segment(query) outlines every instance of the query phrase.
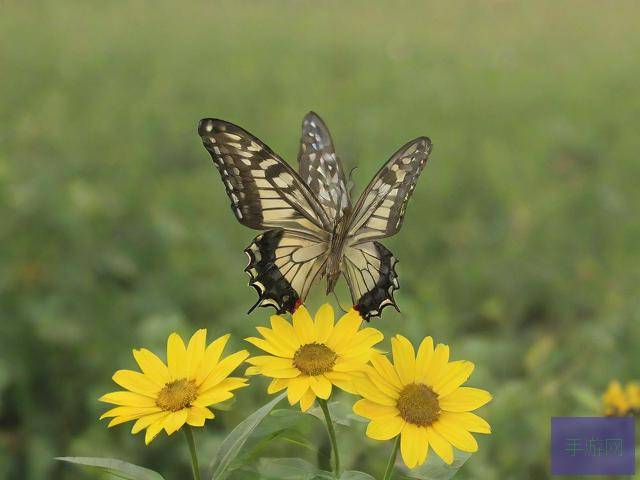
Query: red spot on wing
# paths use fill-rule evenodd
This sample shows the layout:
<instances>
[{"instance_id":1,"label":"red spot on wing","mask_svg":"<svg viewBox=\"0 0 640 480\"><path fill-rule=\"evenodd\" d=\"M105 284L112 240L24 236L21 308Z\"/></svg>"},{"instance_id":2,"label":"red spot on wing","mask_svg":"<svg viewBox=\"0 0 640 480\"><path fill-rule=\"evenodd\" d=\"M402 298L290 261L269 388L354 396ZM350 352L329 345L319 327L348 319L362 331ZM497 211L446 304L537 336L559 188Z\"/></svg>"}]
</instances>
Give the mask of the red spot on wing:
<instances>
[{"instance_id":1,"label":"red spot on wing","mask_svg":"<svg viewBox=\"0 0 640 480\"><path fill-rule=\"evenodd\" d=\"M297 298L294 305L290 311L291 314L295 313L295 312L302 304L302 302L300 298Z\"/></svg>"}]
</instances>

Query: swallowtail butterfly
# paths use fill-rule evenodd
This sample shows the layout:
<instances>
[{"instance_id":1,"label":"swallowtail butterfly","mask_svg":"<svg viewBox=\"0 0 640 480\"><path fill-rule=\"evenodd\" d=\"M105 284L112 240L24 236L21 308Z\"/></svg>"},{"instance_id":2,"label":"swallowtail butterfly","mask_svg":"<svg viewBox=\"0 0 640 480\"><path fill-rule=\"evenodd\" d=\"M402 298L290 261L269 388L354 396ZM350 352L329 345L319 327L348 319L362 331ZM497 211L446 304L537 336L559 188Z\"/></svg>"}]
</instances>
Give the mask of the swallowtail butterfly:
<instances>
[{"instance_id":1,"label":"swallowtail butterfly","mask_svg":"<svg viewBox=\"0 0 640 480\"><path fill-rule=\"evenodd\" d=\"M407 203L430 154L432 143L428 137L419 137L403 145L377 173L356 202L352 205L345 175L327 127L318 115L310 111L303 119L298 173L258 138L238 126L223 120L206 118L199 122L198 132L222 179L231 202L232 211L241 224L262 231L245 250L250 260L246 270L250 277L249 284L257 290L259 299L249 312L258 306L274 306L278 313L292 312L304 301L314 280L319 276L327 279L327 294L332 291L340 275L344 275L351 293L353 304L364 319L380 315L383 308L390 305L398 309L392 293L400 287L395 267L397 260L378 240L394 235L401 228Z\"/></svg>"}]
</instances>

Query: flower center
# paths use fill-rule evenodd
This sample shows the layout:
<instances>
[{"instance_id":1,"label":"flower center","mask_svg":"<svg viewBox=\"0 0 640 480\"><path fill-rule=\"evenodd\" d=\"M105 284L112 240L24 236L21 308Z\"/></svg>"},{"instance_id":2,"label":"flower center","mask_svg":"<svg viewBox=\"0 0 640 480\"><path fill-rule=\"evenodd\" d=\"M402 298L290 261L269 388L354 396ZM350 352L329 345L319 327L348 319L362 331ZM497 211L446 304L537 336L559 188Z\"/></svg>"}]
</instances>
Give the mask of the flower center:
<instances>
[{"instance_id":1,"label":"flower center","mask_svg":"<svg viewBox=\"0 0 640 480\"><path fill-rule=\"evenodd\" d=\"M293 359L294 366L300 370L303 374L311 376L320 375L331 370L335 364L337 356L336 353L325 345L313 342L309 344L302 345L295 353Z\"/></svg>"},{"instance_id":2,"label":"flower center","mask_svg":"<svg viewBox=\"0 0 640 480\"><path fill-rule=\"evenodd\" d=\"M165 411L170 411L175 412L190 406L190 405L197 397L197 388L193 380L181 379L167 383L159 393L156 400L156 405Z\"/></svg>"},{"instance_id":3,"label":"flower center","mask_svg":"<svg viewBox=\"0 0 640 480\"><path fill-rule=\"evenodd\" d=\"M405 386L401 392L397 402L397 407L402 418L407 422L421 426L426 426L431 424L438 418L440 411L437 394L427 385L413 383Z\"/></svg>"}]
</instances>

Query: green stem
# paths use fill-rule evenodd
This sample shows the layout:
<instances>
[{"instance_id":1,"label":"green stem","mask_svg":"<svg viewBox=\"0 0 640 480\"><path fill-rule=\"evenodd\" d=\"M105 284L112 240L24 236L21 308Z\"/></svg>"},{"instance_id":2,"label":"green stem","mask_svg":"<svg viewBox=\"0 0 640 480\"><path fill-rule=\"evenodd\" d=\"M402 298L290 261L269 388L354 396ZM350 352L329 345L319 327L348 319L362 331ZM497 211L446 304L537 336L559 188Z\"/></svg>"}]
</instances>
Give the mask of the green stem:
<instances>
[{"instance_id":1,"label":"green stem","mask_svg":"<svg viewBox=\"0 0 640 480\"><path fill-rule=\"evenodd\" d=\"M183 428L187 441L190 453L192 465L193 475L194 480L201 480L200 472L194 438L192 430L190 426L186 425Z\"/></svg>"},{"instance_id":2,"label":"green stem","mask_svg":"<svg viewBox=\"0 0 640 480\"><path fill-rule=\"evenodd\" d=\"M400 435L398 435L395 440L392 452L389 458L383 479L384 480L390 480L393 472L400 443Z\"/></svg>"},{"instance_id":3,"label":"green stem","mask_svg":"<svg viewBox=\"0 0 640 480\"><path fill-rule=\"evenodd\" d=\"M318 398L318 402L324 414L325 419L330 440L332 446L334 461L334 473L336 478L338 478L340 474L340 463L339 454L335 431L334 427L326 400Z\"/></svg>"}]
</instances>

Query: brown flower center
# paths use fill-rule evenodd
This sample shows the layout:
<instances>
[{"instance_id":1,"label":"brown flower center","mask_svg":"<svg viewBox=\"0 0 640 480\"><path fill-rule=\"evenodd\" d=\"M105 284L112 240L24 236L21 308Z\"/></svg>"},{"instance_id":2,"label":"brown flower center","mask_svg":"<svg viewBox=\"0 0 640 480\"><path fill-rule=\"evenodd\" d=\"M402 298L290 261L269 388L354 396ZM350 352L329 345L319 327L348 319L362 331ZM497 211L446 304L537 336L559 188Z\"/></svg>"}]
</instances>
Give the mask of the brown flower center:
<instances>
[{"instance_id":1,"label":"brown flower center","mask_svg":"<svg viewBox=\"0 0 640 480\"><path fill-rule=\"evenodd\" d=\"M293 359L294 366L300 370L303 374L311 376L320 375L331 370L335 364L337 356L336 353L325 345L313 342L309 344L302 345L295 353Z\"/></svg>"},{"instance_id":2,"label":"brown flower center","mask_svg":"<svg viewBox=\"0 0 640 480\"><path fill-rule=\"evenodd\" d=\"M197 398L197 388L193 380L181 379L167 383L159 393L156 400L156 405L163 410L175 412L190 406L193 401Z\"/></svg>"},{"instance_id":3,"label":"brown flower center","mask_svg":"<svg viewBox=\"0 0 640 480\"><path fill-rule=\"evenodd\" d=\"M438 417L440 413L440 409L437 395L428 385L412 383L405 386L401 392L397 402L397 407L402 418L409 423L421 426L427 426L434 422Z\"/></svg>"}]
</instances>

